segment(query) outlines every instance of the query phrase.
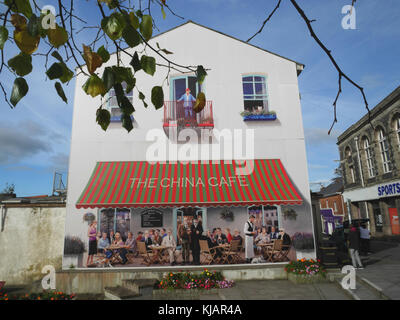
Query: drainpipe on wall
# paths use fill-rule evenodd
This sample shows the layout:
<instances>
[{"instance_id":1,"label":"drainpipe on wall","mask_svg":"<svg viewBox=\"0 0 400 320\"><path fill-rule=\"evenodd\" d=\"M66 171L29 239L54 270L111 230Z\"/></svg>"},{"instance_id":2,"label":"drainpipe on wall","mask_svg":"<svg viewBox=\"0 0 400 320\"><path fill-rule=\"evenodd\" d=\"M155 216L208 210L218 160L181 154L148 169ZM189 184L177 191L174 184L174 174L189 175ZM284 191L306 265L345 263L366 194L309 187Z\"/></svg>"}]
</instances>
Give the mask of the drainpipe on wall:
<instances>
[{"instance_id":1,"label":"drainpipe on wall","mask_svg":"<svg viewBox=\"0 0 400 320\"><path fill-rule=\"evenodd\" d=\"M358 137L355 137L354 139L355 141L357 153L358 162L360 174L362 187L364 188L364 181L362 168L361 164L359 148L358 143Z\"/></svg>"},{"instance_id":2,"label":"drainpipe on wall","mask_svg":"<svg viewBox=\"0 0 400 320\"><path fill-rule=\"evenodd\" d=\"M358 160L360 171L360 175L363 189L365 187L362 168L361 164L360 155L360 154L358 142L358 137L355 137L354 140L355 140L357 153ZM368 220L369 219L369 215L367 202L365 201L364 200L365 211L367 215Z\"/></svg>"},{"instance_id":3,"label":"drainpipe on wall","mask_svg":"<svg viewBox=\"0 0 400 320\"><path fill-rule=\"evenodd\" d=\"M6 215L7 208L6 208L4 204L0 206L1 208L1 232L5 231L4 230Z\"/></svg>"}]
</instances>

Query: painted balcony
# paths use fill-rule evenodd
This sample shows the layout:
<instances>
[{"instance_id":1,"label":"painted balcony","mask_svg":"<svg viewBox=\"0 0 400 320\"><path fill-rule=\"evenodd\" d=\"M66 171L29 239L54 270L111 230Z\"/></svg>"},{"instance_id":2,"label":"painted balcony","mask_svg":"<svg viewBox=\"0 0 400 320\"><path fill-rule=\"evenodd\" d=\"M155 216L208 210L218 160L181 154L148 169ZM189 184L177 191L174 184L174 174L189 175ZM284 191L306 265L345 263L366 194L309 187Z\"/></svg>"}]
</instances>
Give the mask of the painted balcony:
<instances>
[{"instance_id":1,"label":"painted balcony","mask_svg":"<svg viewBox=\"0 0 400 320\"><path fill-rule=\"evenodd\" d=\"M164 113L163 126L165 131L176 128L179 129L189 128L210 129L214 128L212 101L206 101L206 104L204 108L201 112L197 113L194 112L191 107L184 107L184 102L174 101L164 101Z\"/></svg>"}]
</instances>

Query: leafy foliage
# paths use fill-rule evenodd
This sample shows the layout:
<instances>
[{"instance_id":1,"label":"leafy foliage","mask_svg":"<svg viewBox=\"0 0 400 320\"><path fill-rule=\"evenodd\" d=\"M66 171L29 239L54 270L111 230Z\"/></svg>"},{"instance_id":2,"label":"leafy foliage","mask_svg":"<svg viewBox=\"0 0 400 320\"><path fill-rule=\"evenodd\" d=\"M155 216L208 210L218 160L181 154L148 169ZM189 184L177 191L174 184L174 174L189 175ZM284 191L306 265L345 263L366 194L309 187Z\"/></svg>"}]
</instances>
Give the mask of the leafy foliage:
<instances>
[{"instance_id":1,"label":"leafy foliage","mask_svg":"<svg viewBox=\"0 0 400 320\"><path fill-rule=\"evenodd\" d=\"M326 275L326 271L321 264L319 260L316 261L312 259L308 260L307 260L303 258L303 259L295 261L292 261L284 267L286 272L295 274L300 275L309 276L320 275L324 276Z\"/></svg>"},{"instance_id":2,"label":"leafy foliage","mask_svg":"<svg viewBox=\"0 0 400 320\"><path fill-rule=\"evenodd\" d=\"M233 286L234 282L225 279L221 272L211 271L204 269L204 271L199 274L197 274L190 272L172 272L168 273L160 280L155 283L155 288L160 289L167 289L171 290L176 289L200 289L207 290L215 288L228 288Z\"/></svg>"},{"instance_id":3,"label":"leafy foliage","mask_svg":"<svg viewBox=\"0 0 400 320\"><path fill-rule=\"evenodd\" d=\"M66 236L64 240L64 254L80 254L84 252L85 250L85 245L81 239L77 237L74 237Z\"/></svg>"},{"instance_id":4,"label":"leafy foliage","mask_svg":"<svg viewBox=\"0 0 400 320\"><path fill-rule=\"evenodd\" d=\"M138 89L136 73L141 71L151 76L155 74L159 65L181 72L192 72L196 74L201 84L207 74L203 66L182 66L164 56L174 54L166 48L161 48L158 42L155 47L149 42L153 35L153 30L156 26L150 7L156 5L160 6L163 20L167 17L166 8L174 14L165 1L149 1L147 8L122 0L97 0L93 5L93 12L98 14L98 26L85 27L77 32L76 27L78 22L87 23L82 18L78 17L74 11L72 0L69 9L67 3L59 1L56 14L48 10L42 11L33 0L6 0L0 6L4 6L4 14L0 16L0 50L2 50L2 62L0 66L0 73L9 70L16 75L10 98L4 97L11 107L15 107L29 91L29 85L24 77L30 74L36 66L32 62L32 54L46 56L45 73L49 80L54 80L54 87L59 97L67 104L68 100L62 84L68 83L74 76L73 68L79 74L86 77L82 90L93 98L99 97L103 99L113 87L122 114L121 119L122 126L129 132L133 129L132 114L135 110L130 99L125 96L136 88L139 100L143 102L144 107L149 107L146 98L150 94ZM151 90L151 102L156 109L162 108L164 102L163 85L154 85ZM110 122L110 112L102 108L104 101L96 112L96 121L103 130L107 130ZM86 36L85 43L78 42L77 35L86 28L96 30L97 34L91 42ZM6 65L4 62L5 50L10 50L13 44L17 46L20 52L15 57L9 57ZM206 98L201 94L196 103L196 109L201 109ZM57 60L47 65L50 55ZM124 56L129 58L129 66L124 65ZM131 53L128 48L139 48ZM165 61L164 66L155 58ZM110 52L116 52L111 60ZM114 47L114 51L110 51L110 46ZM12 33L13 42L9 39ZM1 89L5 92L0 80Z\"/></svg>"}]
</instances>

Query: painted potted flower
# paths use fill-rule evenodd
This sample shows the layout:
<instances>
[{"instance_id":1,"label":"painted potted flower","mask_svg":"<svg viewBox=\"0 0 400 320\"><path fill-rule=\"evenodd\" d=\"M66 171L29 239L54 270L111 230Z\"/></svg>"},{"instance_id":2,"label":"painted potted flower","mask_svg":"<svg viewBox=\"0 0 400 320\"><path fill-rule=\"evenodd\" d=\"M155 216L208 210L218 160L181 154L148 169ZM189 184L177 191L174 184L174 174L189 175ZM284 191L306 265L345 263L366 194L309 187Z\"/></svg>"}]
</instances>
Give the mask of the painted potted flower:
<instances>
[{"instance_id":1,"label":"painted potted flower","mask_svg":"<svg viewBox=\"0 0 400 320\"><path fill-rule=\"evenodd\" d=\"M84 251L85 253L85 246L82 240L76 237L74 237L66 236L64 242L64 247L63 264L62 262L63 269L73 268L82 266L83 256Z\"/></svg>"},{"instance_id":2,"label":"painted potted flower","mask_svg":"<svg viewBox=\"0 0 400 320\"><path fill-rule=\"evenodd\" d=\"M313 283L317 282L326 281L326 271L321 264L319 260L307 259L303 258L296 261L292 261L284 267L286 272L287 272L288 280L292 282L297 284L302 283Z\"/></svg>"},{"instance_id":3,"label":"painted potted flower","mask_svg":"<svg viewBox=\"0 0 400 320\"><path fill-rule=\"evenodd\" d=\"M244 121L272 121L277 119L276 112L271 110L272 111L268 111L264 109L258 109L254 111L245 110L240 113L243 118Z\"/></svg>"},{"instance_id":4,"label":"painted potted flower","mask_svg":"<svg viewBox=\"0 0 400 320\"><path fill-rule=\"evenodd\" d=\"M297 259L315 259L316 255L315 256L314 241L313 235L312 233L308 233L296 232L292 237L292 244L296 251L296 255Z\"/></svg>"}]
</instances>

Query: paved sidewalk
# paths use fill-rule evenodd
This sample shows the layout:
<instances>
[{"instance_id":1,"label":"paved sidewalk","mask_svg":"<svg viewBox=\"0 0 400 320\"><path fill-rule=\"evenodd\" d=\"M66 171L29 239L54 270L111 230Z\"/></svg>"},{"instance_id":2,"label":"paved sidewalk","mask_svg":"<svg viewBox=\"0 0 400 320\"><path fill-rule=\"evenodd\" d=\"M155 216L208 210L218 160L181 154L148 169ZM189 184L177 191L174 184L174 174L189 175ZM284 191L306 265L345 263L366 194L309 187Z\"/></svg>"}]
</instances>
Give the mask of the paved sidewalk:
<instances>
[{"instance_id":1,"label":"paved sidewalk","mask_svg":"<svg viewBox=\"0 0 400 320\"><path fill-rule=\"evenodd\" d=\"M375 241L371 245L372 251L376 252L366 257L361 257L366 267L364 270L357 270L357 275L365 278L381 289L385 296L391 299L400 300L400 248L399 243Z\"/></svg>"},{"instance_id":2,"label":"paved sidewalk","mask_svg":"<svg viewBox=\"0 0 400 320\"><path fill-rule=\"evenodd\" d=\"M313 284L294 284L287 280L251 280L249 281L238 281L233 288L225 289L219 291L219 295L215 294L211 295L201 295L199 299L216 300L297 300L349 300L349 298L342 289L338 288L335 284L330 282Z\"/></svg>"}]
</instances>

